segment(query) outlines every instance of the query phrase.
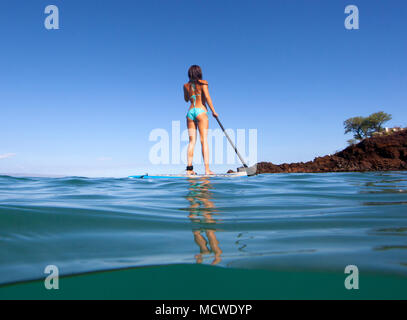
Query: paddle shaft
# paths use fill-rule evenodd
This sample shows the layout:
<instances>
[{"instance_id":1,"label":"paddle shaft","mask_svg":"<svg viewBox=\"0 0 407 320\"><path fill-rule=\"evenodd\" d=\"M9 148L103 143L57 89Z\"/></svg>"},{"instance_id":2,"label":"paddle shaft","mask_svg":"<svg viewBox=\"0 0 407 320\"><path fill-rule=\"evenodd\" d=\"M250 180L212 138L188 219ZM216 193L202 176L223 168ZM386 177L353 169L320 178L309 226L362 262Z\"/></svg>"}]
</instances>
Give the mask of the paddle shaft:
<instances>
[{"instance_id":1,"label":"paddle shaft","mask_svg":"<svg viewBox=\"0 0 407 320\"><path fill-rule=\"evenodd\" d=\"M225 130L223 126L218 117L215 117L218 123L226 137L232 146L240 160L245 168L249 167L247 165L240 154L233 142Z\"/></svg>"}]
</instances>

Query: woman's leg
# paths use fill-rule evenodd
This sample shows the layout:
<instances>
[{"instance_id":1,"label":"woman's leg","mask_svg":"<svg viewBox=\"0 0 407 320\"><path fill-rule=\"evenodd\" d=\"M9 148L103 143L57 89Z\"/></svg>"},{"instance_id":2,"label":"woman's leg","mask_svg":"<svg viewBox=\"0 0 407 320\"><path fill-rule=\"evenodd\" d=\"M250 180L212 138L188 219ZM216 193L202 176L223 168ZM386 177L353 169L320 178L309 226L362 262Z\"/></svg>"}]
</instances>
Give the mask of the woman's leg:
<instances>
[{"instance_id":1,"label":"woman's leg","mask_svg":"<svg viewBox=\"0 0 407 320\"><path fill-rule=\"evenodd\" d=\"M209 123L207 114L205 113L201 113L197 118L198 123L198 127L200 135L200 139L202 147L202 153L204 160L205 170L205 174L214 174L209 168L209 154L208 137L207 139Z\"/></svg>"},{"instance_id":2,"label":"woman's leg","mask_svg":"<svg viewBox=\"0 0 407 320\"><path fill-rule=\"evenodd\" d=\"M217 264L221 261L221 257L222 251L219 247L219 242L216 237L215 232L214 230L206 230L206 233L209 243L210 246L215 255L215 257L212 263L213 265Z\"/></svg>"},{"instance_id":3,"label":"woman's leg","mask_svg":"<svg viewBox=\"0 0 407 320\"><path fill-rule=\"evenodd\" d=\"M189 143L187 151L187 160L188 166L192 166L194 151L195 146L196 142L197 131L197 127L195 122L187 117L187 125L189 137ZM188 174L195 174L195 172L193 171L187 171Z\"/></svg>"}]
</instances>

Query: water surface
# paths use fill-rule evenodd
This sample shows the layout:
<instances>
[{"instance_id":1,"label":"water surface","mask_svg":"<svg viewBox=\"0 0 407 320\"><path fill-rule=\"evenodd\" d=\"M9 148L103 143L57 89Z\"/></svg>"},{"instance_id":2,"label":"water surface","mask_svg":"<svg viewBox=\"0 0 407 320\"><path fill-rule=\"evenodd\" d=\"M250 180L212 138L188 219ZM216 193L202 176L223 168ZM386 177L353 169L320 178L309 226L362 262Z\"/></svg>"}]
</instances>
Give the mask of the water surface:
<instances>
[{"instance_id":1,"label":"water surface","mask_svg":"<svg viewBox=\"0 0 407 320\"><path fill-rule=\"evenodd\" d=\"M402 277L407 277L407 174L403 172L371 173L280 174L267 174L254 177L151 180L70 177L64 178L28 178L0 176L0 284L43 278L45 265L57 265L62 275L122 268L177 264L213 264L229 268L260 269L286 271L343 272L346 265L357 265L360 271L375 274L390 274Z\"/></svg>"}]
</instances>

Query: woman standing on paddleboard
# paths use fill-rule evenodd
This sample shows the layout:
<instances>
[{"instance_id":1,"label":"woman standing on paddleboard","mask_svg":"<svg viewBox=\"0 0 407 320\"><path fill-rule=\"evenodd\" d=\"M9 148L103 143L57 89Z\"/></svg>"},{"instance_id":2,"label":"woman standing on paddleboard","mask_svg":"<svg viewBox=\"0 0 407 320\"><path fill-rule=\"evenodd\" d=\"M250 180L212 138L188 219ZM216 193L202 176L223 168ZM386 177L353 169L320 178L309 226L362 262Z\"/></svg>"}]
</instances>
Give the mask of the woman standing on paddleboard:
<instances>
[{"instance_id":1,"label":"woman standing on paddleboard","mask_svg":"<svg viewBox=\"0 0 407 320\"><path fill-rule=\"evenodd\" d=\"M209 122L208 120L206 104L208 105L211 110L214 117L218 116L214 109L208 89L208 82L202 79L202 70L198 65L194 65L189 68L188 72L189 82L184 85L184 98L186 102L190 101L191 104L187 114L187 125L189 136L189 142L187 154L188 164L186 169L187 173L192 175L196 174L193 170L192 163L197 134L197 127L199 131L205 168L205 175L215 174L209 169L209 151L207 135Z\"/></svg>"}]
</instances>

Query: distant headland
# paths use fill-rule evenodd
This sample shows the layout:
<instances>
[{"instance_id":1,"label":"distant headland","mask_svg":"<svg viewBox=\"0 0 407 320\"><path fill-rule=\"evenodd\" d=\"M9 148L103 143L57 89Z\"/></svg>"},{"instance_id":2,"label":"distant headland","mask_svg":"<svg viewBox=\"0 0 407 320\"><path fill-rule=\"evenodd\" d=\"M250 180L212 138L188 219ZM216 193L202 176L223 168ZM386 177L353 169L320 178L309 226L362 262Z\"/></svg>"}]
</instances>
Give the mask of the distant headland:
<instances>
[{"instance_id":1,"label":"distant headland","mask_svg":"<svg viewBox=\"0 0 407 320\"><path fill-rule=\"evenodd\" d=\"M311 173L334 172L352 172L375 171L394 171L407 170L407 128L396 127L392 128L384 128L384 124L392 119L393 115L380 111L366 117L360 116L349 118L343 122L345 134L352 133L353 139L348 140L349 146L343 150L332 155L328 155L321 157L317 157L312 161L277 165L270 162L263 162L257 163L257 173Z\"/></svg>"},{"instance_id":2,"label":"distant headland","mask_svg":"<svg viewBox=\"0 0 407 320\"><path fill-rule=\"evenodd\" d=\"M382 171L394 171L407 170L407 128L394 128L385 130L380 133L376 133L369 137L363 139L357 144L353 143L343 150L334 154L316 158L312 161L286 164L288 163L276 165L270 162L261 162L257 164L257 173L318 173L327 172Z\"/></svg>"}]
</instances>

